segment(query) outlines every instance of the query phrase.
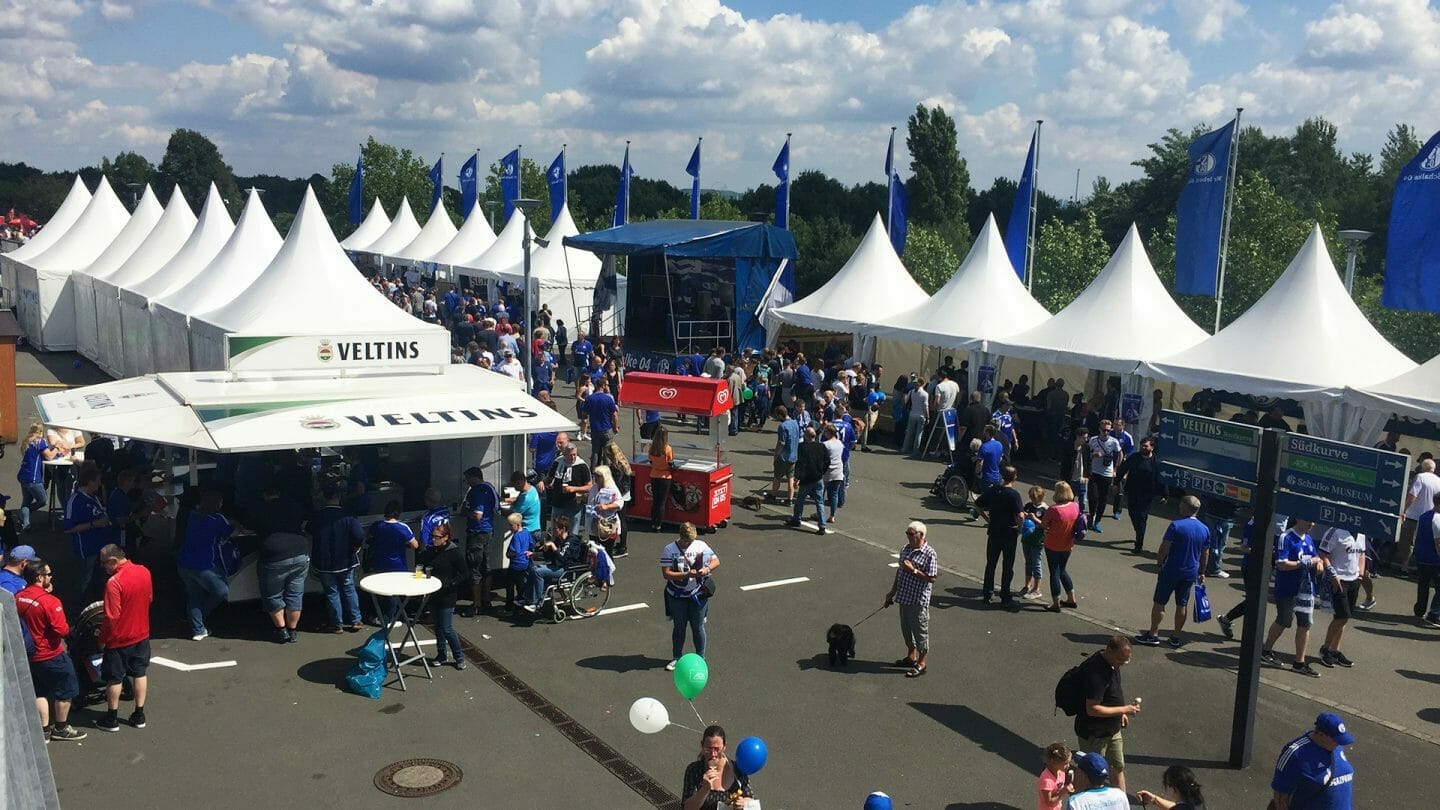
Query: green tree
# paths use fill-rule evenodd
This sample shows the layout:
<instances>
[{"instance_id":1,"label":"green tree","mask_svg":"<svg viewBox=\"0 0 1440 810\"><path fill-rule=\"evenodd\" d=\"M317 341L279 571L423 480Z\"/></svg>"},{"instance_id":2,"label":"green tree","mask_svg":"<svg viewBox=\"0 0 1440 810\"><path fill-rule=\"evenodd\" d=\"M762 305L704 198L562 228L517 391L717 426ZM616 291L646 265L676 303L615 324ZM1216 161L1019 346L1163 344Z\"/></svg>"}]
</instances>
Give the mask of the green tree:
<instances>
[{"instance_id":1,"label":"green tree","mask_svg":"<svg viewBox=\"0 0 1440 810\"><path fill-rule=\"evenodd\" d=\"M962 254L953 249L948 240L934 228L921 225L911 225L908 230L903 259L903 263L917 283L929 294L934 294L949 280L959 266Z\"/></svg>"},{"instance_id":2,"label":"green tree","mask_svg":"<svg viewBox=\"0 0 1440 810\"><path fill-rule=\"evenodd\" d=\"M922 226L965 221L967 203L972 194L967 164L959 154L954 120L938 105L932 110L921 104L907 121L906 143L911 155L911 170L913 175L907 183L911 206L911 219Z\"/></svg>"},{"instance_id":3,"label":"green tree","mask_svg":"<svg viewBox=\"0 0 1440 810\"><path fill-rule=\"evenodd\" d=\"M833 277L858 246L859 239L848 225L833 216L809 218L792 215L790 221L790 229L796 241L798 256L796 264L796 299L802 298L813 292Z\"/></svg>"},{"instance_id":4,"label":"green tree","mask_svg":"<svg viewBox=\"0 0 1440 810\"><path fill-rule=\"evenodd\" d=\"M161 178L178 186L192 208L198 212L204 203L211 183L215 184L232 217L238 214L244 202L232 168L225 162L217 146L204 135L196 131L182 128L174 131L170 137L166 150L157 171Z\"/></svg>"},{"instance_id":5,"label":"green tree","mask_svg":"<svg viewBox=\"0 0 1440 810\"><path fill-rule=\"evenodd\" d=\"M1109 260L1112 250L1102 235L1093 211L1085 210L1075 222L1068 223L1055 218L1047 222L1039 230L1034 259L1035 276L1032 293L1035 299L1052 313L1057 312L1075 299L1094 279Z\"/></svg>"},{"instance_id":6,"label":"green tree","mask_svg":"<svg viewBox=\"0 0 1440 810\"><path fill-rule=\"evenodd\" d=\"M712 192L711 194L702 194L699 214L699 218L703 220L732 221L745 221L747 218L733 201ZM688 219L690 212L688 201L684 207L671 208L658 214L657 219Z\"/></svg>"},{"instance_id":7,"label":"green tree","mask_svg":"<svg viewBox=\"0 0 1440 810\"><path fill-rule=\"evenodd\" d=\"M1391 309L1381 306L1380 301L1383 283L1380 277L1357 277L1354 290L1356 302L1381 334L1394 346L1415 361L1423 363L1440 353L1440 315L1427 312Z\"/></svg>"},{"instance_id":8,"label":"green tree","mask_svg":"<svg viewBox=\"0 0 1440 810\"><path fill-rule=\"evenodd\" d=\"M529 214L531 226L539 236L543 236L550 228L550 196L545 170L534 161L522 156L521 165L521 184L520 191L523 198L540 200L541 204L533 213ZM488 202L495 204L496 220L496 228L503 228L504 224L503 194L500 185L502 174L501 162L497 161L490 165L481 199L476 205L482 205Z\"/></svg>"},{"instance_id":9,"label":"green tree","mask_svg":"<svg viewBox=\"0 0 1440 810\"><path fill-rule=\"evenodd\" d=\"M427 217L432 188L428 175L431 165L410 150L379 142L371 135L361 149L365 167L363 213L367 216L374 201L378 198L387 213L394 218L403 198L408 198L417 220L423 223ZM333 164L327 194L320 197L321 190L317 189L317 195L328 215L332 229L342 238L352 232L357 225L348 222L348 193L355 167L353 162Z\"/></svg>"},{"instance_id":10,"label":"green tree","mask_svg":"<svg viewBox=\"0 0 1440 810\"><path fill-rule=\"evenodd\" d=\"M102 158L101 173L106 176L119 197L131 208L143 193L144 186L154 183L156 172L155 166L143 156L132 151L122 151L113 158ZM168 198L168 189L153 189L163 205Z\"/></svg>"}]
</instances>

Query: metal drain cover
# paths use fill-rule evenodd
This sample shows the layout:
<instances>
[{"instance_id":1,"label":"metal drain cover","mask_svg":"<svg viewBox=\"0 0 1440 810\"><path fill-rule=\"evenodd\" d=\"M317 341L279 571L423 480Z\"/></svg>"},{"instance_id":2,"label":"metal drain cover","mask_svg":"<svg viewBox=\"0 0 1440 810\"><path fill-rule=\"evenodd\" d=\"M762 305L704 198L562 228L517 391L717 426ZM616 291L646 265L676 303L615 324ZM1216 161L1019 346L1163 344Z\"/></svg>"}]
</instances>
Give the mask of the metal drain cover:
<instances>
[{"instance_id":1,"label":"metal drain cover","mask_svg":"<svg viewBox=\"0 0 1440 810\"><path fill-rule=\"evenodd\" d=\"M384 793L403 798L416 798L430 796L451 788L460 782L463 776L461 769L451 762L430 758L419 758L400 761L383 767L374 777L374 786Z\"/></svg>"}]
</instances>

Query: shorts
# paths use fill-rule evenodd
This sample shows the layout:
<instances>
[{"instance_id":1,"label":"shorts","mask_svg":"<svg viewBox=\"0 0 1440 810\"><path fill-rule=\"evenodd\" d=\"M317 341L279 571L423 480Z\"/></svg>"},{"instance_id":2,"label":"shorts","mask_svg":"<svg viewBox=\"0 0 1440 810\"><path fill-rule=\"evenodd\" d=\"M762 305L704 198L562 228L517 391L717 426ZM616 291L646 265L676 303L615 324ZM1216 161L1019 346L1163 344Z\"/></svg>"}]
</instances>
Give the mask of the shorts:
<instances>
[{"instance_id":1,"label":"shorts","mask_svg":"<svg viewBox=\"0 0 1440 810\"><path fill-rule=\"evenodd\" d=\"M1360 580L1342 581L1343 593L1331 593L1330 596L1334 618L1345 620L1352 619L1357 605L1360 588Z\"/></svg>"},{"instance_id":2,"label":"shorts","mask_svg":"<svg viewBox=\"0 0 1440 810\"><path fill-rule=\"evenodd\" d=\"M1153 602L1158 605L1166 605L1173 594L1175 605L1181 609L1188 607L1191 591L1195 583L1194 578L1161 571L1159 575L1153 597Z\"/></svg>"},{"instance_id":3,"label":"shorts","mask_svg":"<svg viewBox=\"0 0 1440 810\"><path fill-rule=\"evenodd\" d=\"M79 684L73 663L67 654L62 654L47 660L29 664L36 697L60 701L69 701L79 694Z\"/></svg>"},{"instance_id":4,"label":"shorts","mask_svg":"<svg viewBox=\"0 0 1440 810\"><path fill-rule=\"evenodd\" d=\"M480 583L485 575L491 571L491 556L499 557L499 548L503 543L494 542L494 531L484 532L469 531L466 536L465 555L473 583ZM493 567L498 570L502 566L497 558ZM496 546L497 553L492 556L491 551L491 545Z\"/></svg>"},{"instance_id":5,"label":"shorts","mask_svg":"<svg viewBox=\"0 0 1440 810\"><path fill-rule=\"evenodd\" d=\"M921 655L928 654L928 630L929 604L906 605L902 604L899 608L900 621L903 639L907 647L915 650Z\"/></svg>"},{"instance_id":6,"label":"shorts","mask_svg":"<svg viewBox=\"0 0 1440 810\"><path fill-rule=\"evenodd\" d=\"M1283 628L1289 628L1298 618L1298 626L1302 629L1310 629L1312 622L1312 612L1295 612L1296 596L1289 597L1276 597L1276 623Z\"/></svg>"},{"instance_id":7,"label":"shorts","mask_svg":"<svg viewBox=\"0 0 1440 810\"><path fill-rule=\"evenodd\" d=\"M103 653L99 676L100 682L106 685L120 684L126 676L134 678L144 677L148 669L151 655L149 638L125 647L106 649Z\"/></svg>"},{"instance_id":8,"label":"shorts","mask_svg":"<svg viewBox=\"0 0 1440 810\"><path fill-rule=\"evenodd\" d=\"M1111 773L1118 773L1123 772L1125 767L1124 758L1123 736L1122 732L1118 731L1112 735L1086 738L1082 737L1077 738L1078 744L1077 750L1100 754L1106 759Z\"/></svg>"},{"instance_id":9,"label":"shorts","mask_svg":"<svg viewBox=\"0 0 1440 810\"><path fill-rule=\"evenodd\" d=\"M774 479L794 479L795 461L785 461L777 456L773 463Z\"/></svg>"}]
</instances>

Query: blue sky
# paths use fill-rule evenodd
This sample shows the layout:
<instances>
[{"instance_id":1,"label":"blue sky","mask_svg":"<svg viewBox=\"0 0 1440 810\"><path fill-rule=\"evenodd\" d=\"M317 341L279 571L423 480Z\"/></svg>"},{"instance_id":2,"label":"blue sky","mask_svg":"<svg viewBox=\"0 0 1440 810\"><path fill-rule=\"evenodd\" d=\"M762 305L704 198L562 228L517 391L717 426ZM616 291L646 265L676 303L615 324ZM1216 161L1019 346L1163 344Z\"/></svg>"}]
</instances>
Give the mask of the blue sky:
<instances>
[{"instance_id":1,"label":"blue sky","mask_svg":"<svg viewBox=\"0 0 1440 810\"><path fill-rule=\"evenodd\" d=\"M638 174L680 182L695 135L705 135L705 186L744 189L764 180L785 132L794 131L794 169L818 168L847 182L879 180L886 137L919 103L940 104L957 119L960 147L978 187L1018 171L1034 120L1043 117L1042 188L1069 198L1079 169L1082 197L1096 175L1122 181L1136 173L1129 163L1169 127L1223 122L1242 104L1247 122L1280 132L1315 114L1337 122L1345 149L1377 153L1386 131L1398 120L1414 124L1424 136L1440 125L1440 110L1421 78L1440 74L1440 8L1429 0L1266 3L1242 0L937 0L925 4L812 0L18 0L17 12L0 18L0 122L5 158L50 168L76 167L129 148L158 161L170 130L189 126L213 137L238 172L304 175L353 159L354 145L370 134L432 158L443 149L455 171L472 148L491 161L519 142L542 165L566 142L573 165L617 161L627 138Z\"/></svg>"}]
</instances>

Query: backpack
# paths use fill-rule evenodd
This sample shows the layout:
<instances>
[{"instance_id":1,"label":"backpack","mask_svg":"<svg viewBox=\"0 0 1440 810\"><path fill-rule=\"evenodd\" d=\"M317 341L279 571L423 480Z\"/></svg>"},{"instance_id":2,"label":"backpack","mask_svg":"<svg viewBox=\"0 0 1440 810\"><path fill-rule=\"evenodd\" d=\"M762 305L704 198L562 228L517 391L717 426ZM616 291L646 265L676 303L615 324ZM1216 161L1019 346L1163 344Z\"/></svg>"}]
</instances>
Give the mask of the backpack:
<instances>
[{"instance_id":1,"label":"backpack","mask_svg":"<svg viewBox=\"0 0 1440 810\"><path fill-rule=\"evenodd\" d=\"M1084 687L1080 672L1081 664L1067 670L1060 678L1055 687L1054 698L1056 708L1061 711L1068 717L1077 716L1085 707L1085 700Z\"/></svg>"},{"instance_id":2,"label":"backpack","mask_svg":"<svg viewBox=\"0 0 1440 810\"><path fill-rule=\"evenodd\" d=\"M1079 513L1074 523L1072 530L1072 539L1076 542L1082 542L1086 537L1089 526L1088 519L1083 509Z\"/></svg>"}]
</instances>

